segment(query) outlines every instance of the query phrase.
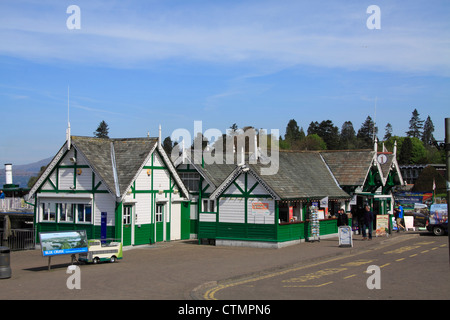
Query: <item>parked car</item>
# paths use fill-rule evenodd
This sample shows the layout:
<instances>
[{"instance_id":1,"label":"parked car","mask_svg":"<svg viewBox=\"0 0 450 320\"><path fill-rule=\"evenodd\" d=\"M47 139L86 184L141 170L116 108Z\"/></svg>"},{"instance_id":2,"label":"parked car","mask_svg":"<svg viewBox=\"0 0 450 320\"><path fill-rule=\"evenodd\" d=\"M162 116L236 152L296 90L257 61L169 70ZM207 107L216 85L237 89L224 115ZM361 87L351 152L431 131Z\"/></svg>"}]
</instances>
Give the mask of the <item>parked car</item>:
<instances>
[{"instance_id":1,"label":"parked car","mask_svg":"<svg viewBox=\"0 0 450 320\"><path fill-rule=\"evenodd\" d=\"M438 236L444 235L448 230L448 209L447 204L433 204L430 208L430 212L427 225L426 227L428 231L432 232Z\"/></svg>"}]
</instances>

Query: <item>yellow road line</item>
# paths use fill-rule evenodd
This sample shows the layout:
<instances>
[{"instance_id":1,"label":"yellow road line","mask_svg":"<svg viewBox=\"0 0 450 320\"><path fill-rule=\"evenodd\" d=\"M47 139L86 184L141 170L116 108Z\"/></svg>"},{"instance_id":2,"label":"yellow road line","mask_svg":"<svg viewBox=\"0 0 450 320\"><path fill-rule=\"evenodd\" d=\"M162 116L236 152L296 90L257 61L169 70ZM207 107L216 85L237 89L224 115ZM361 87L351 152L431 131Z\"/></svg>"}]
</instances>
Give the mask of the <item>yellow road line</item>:
<instances>
[{"instance_id":1,"label":"yellow road line","mask_svg":"<svg viewBox=\"0 0 450 320\"><path fill-rule=\"evenodd\" d=\"M318 285L288 285L282 286L286 288L291 287L298 287L313 288L317 288L325 286L334 282L332 281Z\"/></svg>"},{"instance_id":2,"label":"yellow road line","mask_svg":"<svg viewBox=\"0 0 450 320\"><path fill-rule=\"evenodd\" d=\"M351 278L356 276L356 274L352 274L354 275L350 275L343 278L346 279Z\"/></svg>"},{"instance_id":3,"label":"yellow road line","mask_svg":"<svg viewBox=\"0 0 450 320\"><path fill-rule=\"evenodd\" d=\"M233 282L228 284L218 285L206 291L203 296L207 300L218 300L215 296L216 293L221 290L232 287L252 282L268 279L282 275L292 272L301 270L340 260L350 258L364 254L372 251L372 249L364 250L355 254L345 255L312 264L296 267L277 272L269 273L265 275L257 277L245 279L240 281ZM389 244L383 245L374 250L381 250L387 247L397 244L397 242ZM399 241L401 242L409 240L409 238Z\"/></svg>"}]
</instances>

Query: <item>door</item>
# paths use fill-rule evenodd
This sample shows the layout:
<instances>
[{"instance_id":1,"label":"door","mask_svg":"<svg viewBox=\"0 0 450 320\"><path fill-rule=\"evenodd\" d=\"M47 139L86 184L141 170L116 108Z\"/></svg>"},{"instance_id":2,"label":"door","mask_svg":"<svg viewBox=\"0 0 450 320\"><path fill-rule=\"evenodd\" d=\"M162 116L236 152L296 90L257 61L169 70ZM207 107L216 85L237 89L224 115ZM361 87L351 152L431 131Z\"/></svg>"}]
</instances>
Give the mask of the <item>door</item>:
<instances>
[{"instance_id":1,"label":"door","mask_svg":"<svg viewBox=\"0 0 450 320\"><path fill-rule=\"evenodd\" d=\"M134 234L133 222L132 207L131 205L125 205L123 208L123 246L128 246L133 244Z\"/></svg>"},{"instance_id":2,"label":"door","mask_svg":"<svg viewBox=\"0 0 450 320\"><path fill-rule=\"evenodd\" d=\"M170 228L170 240L180 240L181 238L181 202L171 203L171 207Z\"/></svg>"},{"instance_id":3,"label":"door","mask_svg":"<svg viewBox=\"0 0 450 320\"><path fill-rule=\"evenodd\" d=\"M155 240L156 242L160 242L164 240L164 204L162 203L157 203L156 205L155 220Z\"/></svg>"},{"instance_id":4,"label":"door","mask_svg":"<svg viewBox=\"0 0 450 320\"><path fill-rule=\"evenodd\" d=\"M190 216L190 206L191 208L190 202L182 202L181 207L181 235L181 239L183 240L190 239L190 225L191 221Z\"/></svg>"}]
</instances>

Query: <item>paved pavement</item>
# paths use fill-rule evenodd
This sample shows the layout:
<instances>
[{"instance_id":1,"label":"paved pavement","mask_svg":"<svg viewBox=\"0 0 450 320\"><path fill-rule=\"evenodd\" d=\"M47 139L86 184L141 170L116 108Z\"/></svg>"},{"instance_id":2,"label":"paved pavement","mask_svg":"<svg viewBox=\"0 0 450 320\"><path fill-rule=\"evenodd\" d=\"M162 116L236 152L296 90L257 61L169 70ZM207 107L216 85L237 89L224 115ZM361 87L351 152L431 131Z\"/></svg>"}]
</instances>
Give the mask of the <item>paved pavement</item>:
<instances>
[{"instance_id":1,"label":"paved pavement","mask_svg":"<svg viewBox=\"0 0 450 320\"><path fill-rule=\"evenodd\" d=\"M196 241L180 241L135 247L124 251L123 259L116 263L104 263L97 265L80 264L81 278L81 289L67 289L67 281L71 274L66 273L70 262L70 256L54 256L51 261L51 270L47 270L48 258L42 256L40 250L11 252L12 277L8 279L0 279L0 300L13 299L57 299L67 300L80 299L131 299L186 300L203 298L203 289L210 285L233 279L257 275L261 273L328 258L339 255L349 255L362 250L392 242L404 241L421 235L416 232L396 233L389 237L375 238L371 241L363 241L359 235L354 235L354 246L350 248L339 247L337 238L324 239L319 242L303 243L279 249L271 249L236 247L220 247L205 245L198 245Z\"/></svg>"}]
</instances>

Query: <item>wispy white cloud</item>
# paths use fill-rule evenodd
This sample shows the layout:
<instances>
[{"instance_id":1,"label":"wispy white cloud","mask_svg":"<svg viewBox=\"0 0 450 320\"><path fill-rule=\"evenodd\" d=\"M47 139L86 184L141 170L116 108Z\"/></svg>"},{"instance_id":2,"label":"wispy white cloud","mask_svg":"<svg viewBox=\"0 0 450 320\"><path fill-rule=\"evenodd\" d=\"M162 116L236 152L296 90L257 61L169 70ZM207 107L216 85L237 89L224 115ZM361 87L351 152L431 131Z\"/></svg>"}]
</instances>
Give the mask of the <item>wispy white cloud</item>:
<instances>
[{"instance_id":1,"label":"wispy white cloud","mask_svg":"<svg viewBox=\"0 0 450 320\"><path fill-rule=\"evenodd\" d=\"M445 18L412 22L415 16L405 9L405 15L400 14L404 8L400 5L386 4L382 9L382 30L368 30L365 23L368 16L365 7L357 2L321 2L319 6L310 1L281 3L272 1L216 2L205 2L197 5L186 3L177 6L154 1L145 6L139 1L131 1L128 6L112 1L100 6L81 1L81 30L67 30L65 23L68 15L63 4L42 5L39 11L30 11L20 5L20 1L5 0L1 6L5 9L0 17L0 54L20 57L28 59L96 64L118 67L144 67L163 60L191 61L227 64L231 63L293 65L297 64L329 67L362 68L417 72L450 75L450 32Z\"/></svg>"}]
</instances>

